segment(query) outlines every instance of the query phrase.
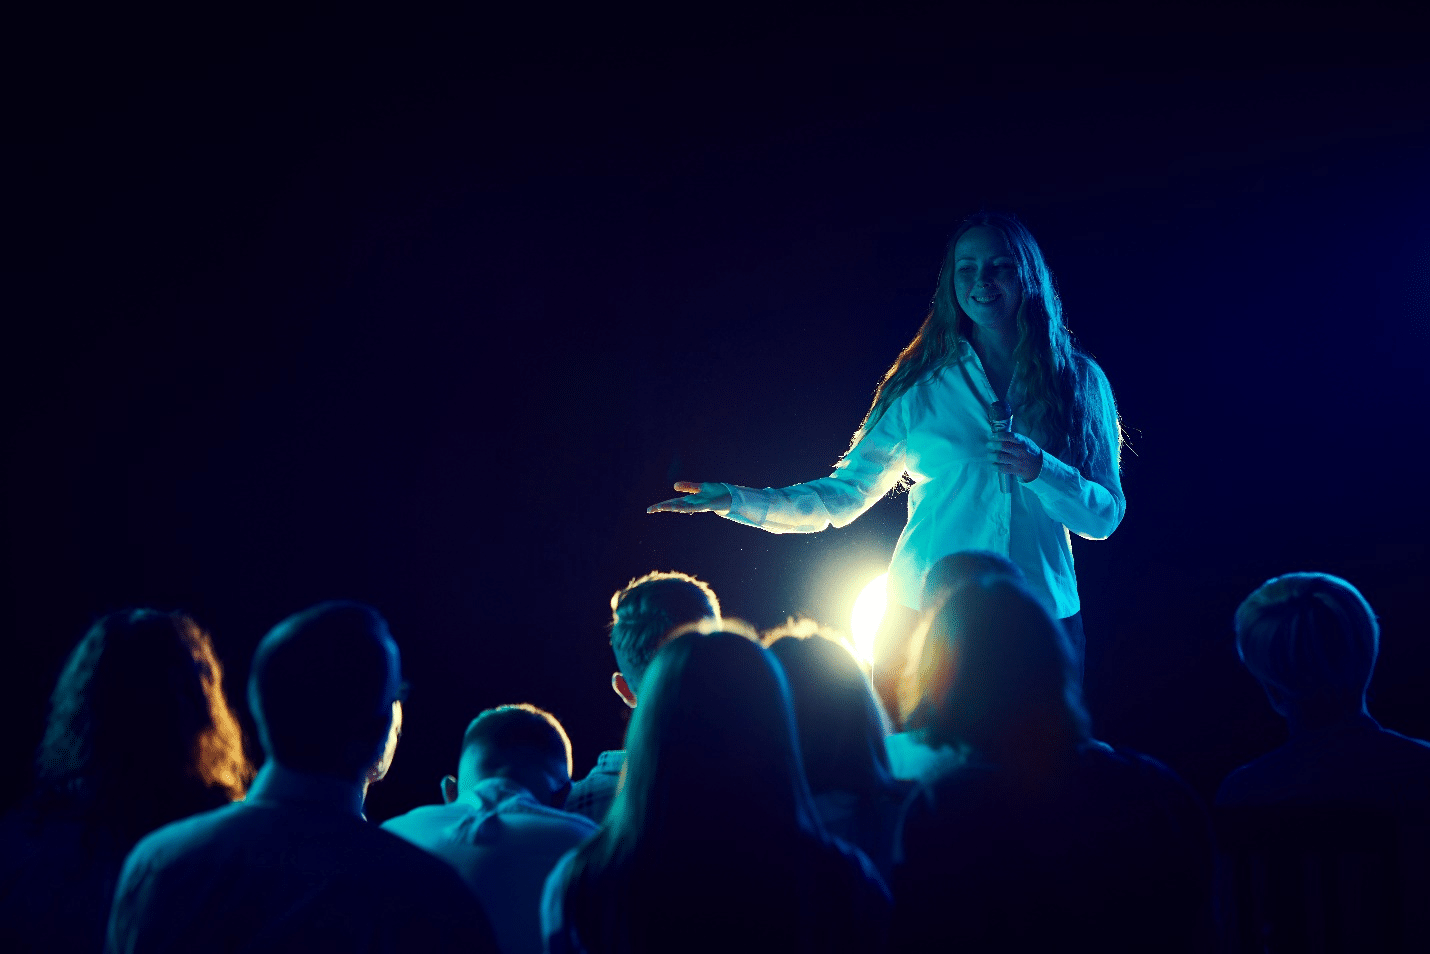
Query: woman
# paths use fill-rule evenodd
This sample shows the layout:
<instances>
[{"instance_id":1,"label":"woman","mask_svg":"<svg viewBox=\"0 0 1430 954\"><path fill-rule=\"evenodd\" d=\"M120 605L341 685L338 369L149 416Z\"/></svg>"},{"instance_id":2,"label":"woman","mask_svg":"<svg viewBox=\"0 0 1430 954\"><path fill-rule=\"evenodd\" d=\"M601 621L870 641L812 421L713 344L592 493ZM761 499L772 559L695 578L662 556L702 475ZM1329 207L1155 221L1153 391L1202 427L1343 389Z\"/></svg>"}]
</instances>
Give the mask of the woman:
<instances>
[{"instance_id":1,"label":"woman","mask_svg":"<svg viewBox=\"0 0 1430 954\"><path fill-rule=\"evenodd\" d=\"M792 695L800 748L809 785L821 820L827 831L864 851L886 879L893 863L893 836L899 813L912 785L894 778L885 744L890 725L862 669L847 647L806 620L770 631L765 636L766 644L786 675Z\"/></svg>"},{"instance_id":2,"label":"woman","mask_svg":"<svg viewBox=\"0 0 1430 954\"><path fill-rule=\"evenodd\" d=\"M1196 951L1210 942L1210 841L1205 814L1185 783L1152 759L1095 741L1076 684L1073 658L1063 632L1027 587L1007 577L983 576L954 589L932 619L915 668L922 700L910 717L911 728L930 746L946 746L960 754L962 762L923 782L904 810L893 877L896 951L1000 950Z\"/></svg>"},{"instance_id":3,"label":"woman","mask_svg":"<svg viewBox=\"0 0 1430 954\"><path fill-rule=\"evenodd\" d=\"M221 667L208 635L188 615L137 609L110 614L97 621L69 656L52 695L48 721L36 758L37 787L29 802L0 828L0 950L97 951L104 947L105 927L119 869L128 851L143 835L168 822L242 798L253 771L243 752L241 731L223 693Z\"/></svg>"},{"instance_id":4,"label":"woman","mask_svg":"<svg viewBox=\"0 0 1430 954\"><path fill-rule=\"evenodd\" d=\"M1090 539L1104 539L1119 525L1125 509L1119 474L1121 431L1111 389L1099 366L1071 343L1051 274L1032 235L1014 216L981 212L960 224L949 245L929 315L882 380L867 416L831 477L780 489L757 490L724 483L676 483L683 496L652 505L648 511L711 512L774 532L813 532L850 523L905 477L910 481L908 522L894 550L889 572L889 605L876 645L875 682L887 707L893 708L893 683L902 668L907 641L916 621L923 576L939 558L958 550L983 549L1006 555L1021 569L1048 612L1062 619L1080 659L1083 630L1068 531ZM1012 406L1012 431L994 429L991 405L1002 400Z\"/></svg>"},{"instance_id":5,"label":"woman","mask_svg":"<svg viewBox=\"0 0 1430 954\"><path fill-rule=\"evenodd\" d=\"M801 767L787 689L777 663L751 638L726 631L707 635L692 631L677 635L661 649L647 671L629 729L623 785L598 835L563 858L548 879L542 906L543 934L551 954L678 951L878 951L884 949L889 904L885 888L864 856L831 840L820 826Z\"/></svg>"}]
</instances>

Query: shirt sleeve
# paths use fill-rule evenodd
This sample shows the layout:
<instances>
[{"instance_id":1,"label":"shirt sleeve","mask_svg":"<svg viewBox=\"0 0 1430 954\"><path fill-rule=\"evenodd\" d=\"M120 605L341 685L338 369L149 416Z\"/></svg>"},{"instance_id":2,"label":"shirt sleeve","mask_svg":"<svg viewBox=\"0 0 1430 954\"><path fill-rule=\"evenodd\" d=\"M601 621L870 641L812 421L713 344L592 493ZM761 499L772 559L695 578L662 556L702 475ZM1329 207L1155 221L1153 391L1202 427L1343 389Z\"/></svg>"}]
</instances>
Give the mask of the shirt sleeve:
<instances>
[{"instance_id":1,"label":"shirt sleeve","mask_svg":"<svg viewBox=\"0 0 1430 954\"><path fill-rule=\"evenodd\" d=\"M1044 452L1042 468L1038 476L1024 485L1036 495L1048 515L1060 522L1070 531L1090 540L1104 540L1119 526L1127 507L1120 482L1120 427L1110 387L1100 368L1086 358L1087 362L1084 372L1090 379L1088 389L1093 405L1090 412L1101 417L1099 431L1109 445L1085 475L1076 468Z\"/></svg>"},{"instance_id":2,"label":"shirt sleeve","mask_svg":"<svg viewBox=\"0 0 1430 954\"><path fill-rule=\"evenodd\" d=\"M829 477L781 488L756 489L725 483L731 498L731 509L723 515L730 520L776 533L814 533L831 526L844 527L865 512L897 483L904 473L908 421L907 392L892 403L874 425L858 435L854 445L837 464Z\"/></svg>"}]
</instances>

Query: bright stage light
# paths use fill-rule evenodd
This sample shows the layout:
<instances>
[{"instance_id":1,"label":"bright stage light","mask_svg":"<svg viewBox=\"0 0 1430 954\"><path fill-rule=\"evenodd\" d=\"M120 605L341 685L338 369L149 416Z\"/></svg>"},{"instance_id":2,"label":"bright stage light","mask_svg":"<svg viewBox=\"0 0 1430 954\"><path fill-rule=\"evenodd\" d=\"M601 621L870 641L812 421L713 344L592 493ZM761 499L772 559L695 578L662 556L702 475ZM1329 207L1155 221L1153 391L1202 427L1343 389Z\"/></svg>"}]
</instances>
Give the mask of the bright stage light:
<instances>
[{"instance_id":1,"label":"bright stage light","mask_svg":"<svg viewBox=\"0 0 1430 954\"><path fill-rule=\"evenodd\" d=\"M866 663L872 664L874 656L874 640L886 609L886 588L887 574L881 574L864 587L855 601L851 616L851 628L856 656Z\"/></svg>"}]
</instances>

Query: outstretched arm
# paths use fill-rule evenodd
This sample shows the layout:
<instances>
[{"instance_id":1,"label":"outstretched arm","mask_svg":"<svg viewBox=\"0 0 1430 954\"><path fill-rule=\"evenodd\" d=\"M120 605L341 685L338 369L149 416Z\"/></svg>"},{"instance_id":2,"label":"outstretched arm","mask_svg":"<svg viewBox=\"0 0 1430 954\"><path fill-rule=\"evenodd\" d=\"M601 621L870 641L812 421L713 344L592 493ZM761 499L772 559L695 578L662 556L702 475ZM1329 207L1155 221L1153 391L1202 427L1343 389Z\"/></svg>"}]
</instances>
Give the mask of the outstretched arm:
<instances>
[{"instance_id":1,"label":"outstretched arm","mask_svg":"<svg viewBox=\"0 0 1430 954\"><path fill-rule=\"evenodd\" d=\"M894 486L904 471L904 451L908 422L903 401L897 401L862 435L829 477L781 488L754 489L731 484L681 481L674 488L685 495L651 505L646 512L714 512L728 519L777 533L817 532L829 526L843 527L854 520Z\"/></svg>"},{"instance_id":2,"label":"outstretched arm","mask_svg":"<svg viewBox=\"0 0 1430 954\"><path fill-rule=\"evenodd\" d=\"M726 486L720 483L702 483L681 481L674 484L674 489L684 495L648 506L647 513L668 512L686 513L713 512L723 516L729 513L731 506L731 495Z\"/></svg>"}]
</instances>

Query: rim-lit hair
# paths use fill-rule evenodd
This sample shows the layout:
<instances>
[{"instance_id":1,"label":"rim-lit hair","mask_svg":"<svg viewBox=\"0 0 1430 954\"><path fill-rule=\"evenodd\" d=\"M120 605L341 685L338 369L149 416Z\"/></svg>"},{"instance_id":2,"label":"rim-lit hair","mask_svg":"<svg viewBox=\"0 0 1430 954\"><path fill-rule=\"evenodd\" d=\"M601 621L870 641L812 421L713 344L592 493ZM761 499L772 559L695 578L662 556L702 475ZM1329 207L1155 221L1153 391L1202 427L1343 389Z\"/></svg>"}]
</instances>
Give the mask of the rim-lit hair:
<instances>
[{"instance_id":1,"label":"rim-lit hair","mask_svg":"<svg viewBox=\"0 0 1430 954\"><path fill-rule=\"evenodd\" d=\"M554 762L563 762L569 777L573 766L572 746L569 737L558 719L552 714L529 703L519 703L499 706L482 712L468 726L463 737L461 758L465 758L469 750L479 746L499 755L521 757L523 749L534 752Z\"/></svg>"},{"instance_id":2,"label":"rim-lit hair","mask_svg":"<svg viewBox=\"0 0 1430 954\"><path fill-rule=\"evenodd\" d=\"M876 423L893 401L947 364L959 351L960 341L971 340L971 321L958 303L954 287L954 259L958 240L973 227L990 227L1004 237L1015 262L1023 297L1017 315L1019 340L1014 353L1015 373L1011 390L1017 397L1020 425L1045 449L1087 474L1093 469L1115 469L1118 463L1122 432L1111 388L1097 363L1076 348L1066 325L1054 278L1034 237L1022 222L1011 214L982 211L963 220L949 241L929 312L914 339L906 346L880 382L867 418L855 436L855 442Z\"/></svg>"},{"instance_id":3,"label":"rim-lit hair","mask_svg":"<svg viewBox=\"0 0 1430 954\"><path fill-rule=\"evenodd\" d=\"M765 645L782 667L792 695L800 748L809 785L814 793L841 791L873 796L892 790L895 786L884 739L892 729L867 676L845 641L810 620L793 621L764 634Z\"/></svg>"},{"instance_id":4,"label":"rim-lit hair","mask_svg":"<svg viewBox=\"0 0 1430 954\"><path fill-rule=\"evenodd\" d=\"M933 616L917 663L916 687L920 701L908 721L932 745L946 745L1001 762L1017 762L1033 749L1041 752L1069 750L1090 737L1089 719L1082 703L1072 652L1062 627L1025 586L1007 577L984 576L956 588Z\"/></svg>"},{"instance_id":5,"label":"rim-lit hair","mask_svg":"<svg viewBox=\"0 0 1430 954\"><path fill-rule=\"evenodd\" d=\"M51 697L49 716L35 762L39 793L45 801L61 800L144 829L217 802L241 799L254 771L244 753L241 730L222 689L223 671L209 635L188 615L134 608L110 614L96 621L67 659Z\"/></svg>"},{"instance_id":6,"label":"rim-lit hair","mask_svg":"<svg viewBox=\"0 0 1430 954\"><path fill-rule=\"evenodd\" d=\"M628 935L640 908L638 899L667 889L672 869L721 871L731 857L751 858L783 851L793 838L825 838L802 770L788 687L778 664L752 632L700 632L697 628L675 635L662 647L649 668L640 704L632 713L622 787L599 833L576 850L566 891L566 914L584 939Z\"/></svg>"},{"instance_id":7,"label":"rim-lit hair","mask_svg":"<svg viewBox=\"0 0 1430 954\"><path fill-rule=\"evenodd\" d=\"M1005 556L988 550L968 549L946 555L935 562L925 575L922 590L921 604L925 610L933 609L957 587L983 576L1005 576L1020 582L1026 582L1025 572Z\"/></svg>"},{"instance_id":8,"label":"rim-lit hair","mask_svg":"<svg viewBox=\"0 0 1430 954\"><path fill-rule=\"evenodd\" d=\"M638 688L648 666L665 639L679 627L708 618L720 621L719 601L709 585L686 573L655 571L634 579L611 597L610 641L622 672L633 689Z\"/></svg>"},{"instance_id":9,"label":"rim-lit hair","mask_svg":"<svg viewBox=\"0 0 1430 954\"><path fill-rule=\"evenodd\" d=\"M1360 707L1378 656L1379 625L1372 609L1360 592L1346 580L1324 573L1290 573L1271 579L1242 601L1235 614L1236 647L1241 660L1259 681L1300 704Z\"/></svg>"}]
</instances>

